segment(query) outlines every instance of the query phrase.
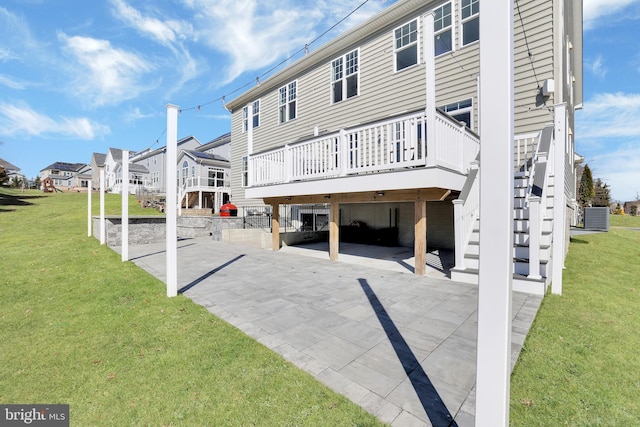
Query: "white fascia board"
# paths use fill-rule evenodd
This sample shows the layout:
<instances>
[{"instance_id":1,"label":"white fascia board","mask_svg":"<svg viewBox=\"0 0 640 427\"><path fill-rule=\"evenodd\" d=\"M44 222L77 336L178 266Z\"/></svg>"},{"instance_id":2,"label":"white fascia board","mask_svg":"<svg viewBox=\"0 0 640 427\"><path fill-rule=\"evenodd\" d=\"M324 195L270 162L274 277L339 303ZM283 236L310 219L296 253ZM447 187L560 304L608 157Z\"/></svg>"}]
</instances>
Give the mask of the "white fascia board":
<instances>
[{"instance_id":1,"label":"white fascia board","mask_svg":"<svg viewBox=\"0 0 640 427\"><path fill-rule=\"evenodd\" d=\"M333 193L349 193L371 191L385 191L424 188L443 188L460 192L467 177L459 173L437 168L423 168L404 171L331 178L309 181L303 181L274 185L255 187L245 189L245 197L254 199L307 195L315 195Z\"/></svg>"}]
</instances>

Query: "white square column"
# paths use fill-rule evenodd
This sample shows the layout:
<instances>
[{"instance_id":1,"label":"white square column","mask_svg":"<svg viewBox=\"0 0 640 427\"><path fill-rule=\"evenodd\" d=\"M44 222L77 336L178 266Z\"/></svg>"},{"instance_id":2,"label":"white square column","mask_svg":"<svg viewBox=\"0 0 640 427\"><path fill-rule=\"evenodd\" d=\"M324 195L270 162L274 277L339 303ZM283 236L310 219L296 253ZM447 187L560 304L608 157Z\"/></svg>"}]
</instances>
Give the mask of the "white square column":
<instances>
[{"instance_id":1,"label":"white square column","mask_svg":"<svg viewBox=\"0 0 640 427\"><path fill-rule=\"evenodd\" d=\"M513 0L495 0L481 4L483 8L480 23L480 106L482 113L480 120L481 135L480 154L480 241L479 264L478 328L476 402L476 426L505 427L509 424L510 366L511 352L511 306L513 271L513 211L514 177L513 155L514 129Z\"/></svg>"},{"instance_id":2,"label":"white square column","mask_svg":"<svg viewBox=\"0 0 640 427\"><path fill-rule=\"evenodd\" d=\"M177 296L177 186L176 178L177 166L177 128L178 106L167 104L167 125L166 138L167 142L166 151L166 199L165 203L166 225L166 274L167 296L172 297Z\"/></svg>"},{"instance_id":3,"label":"white square column","mask_svg":"<svg viewBox=\"0 0 640 427\"><path fill-rule=\"evenodd\" d=\"M128 242L129 226L129 219L128 210L129 206L128 202L129 190L129 150L122 150L122 171L121 190L122 202L121 225L121 258L123 262L129 260Z\"/></svg>"}]
</instances>

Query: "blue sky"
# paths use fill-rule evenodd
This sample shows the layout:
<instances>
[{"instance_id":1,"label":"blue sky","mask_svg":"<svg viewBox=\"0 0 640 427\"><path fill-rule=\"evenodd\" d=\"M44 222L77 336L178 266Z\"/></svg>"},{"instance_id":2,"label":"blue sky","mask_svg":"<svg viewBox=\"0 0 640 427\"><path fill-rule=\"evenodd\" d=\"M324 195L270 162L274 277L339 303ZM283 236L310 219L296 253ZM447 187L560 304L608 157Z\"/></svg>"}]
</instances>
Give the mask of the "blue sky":
<instances>
[{"instance_id":1,"label":"blue sky","mask_svg":"<svg viewBox=\"0 0 640 427\"><path fill-rule=\"evenodd\" d=\"M175 104L186 110L179 117L178 136L195 135L202 143L230 131L230 116L219 99L224 95L228 101L241 92L231 93L238 88L249 84L284 59L298 51L361 4L363 0L281 0L277 2L249 0L5 0L0 7L0 157L18 166L27 177L35 177L41 169L56 161L89 163L92 152L105 152L109 147L126 148L135 151L165 145L166 103ZM584 76L585 101L583 110L577 112L576 137L577 151L584 156L595 177L600 177L611 186L613 199L632 200L640 190L640 46L640 0L584 0L585 17ZM312 50L395 1L369 0L364 6L328 34L310 46Z\"/></svg>"}]
</instances>

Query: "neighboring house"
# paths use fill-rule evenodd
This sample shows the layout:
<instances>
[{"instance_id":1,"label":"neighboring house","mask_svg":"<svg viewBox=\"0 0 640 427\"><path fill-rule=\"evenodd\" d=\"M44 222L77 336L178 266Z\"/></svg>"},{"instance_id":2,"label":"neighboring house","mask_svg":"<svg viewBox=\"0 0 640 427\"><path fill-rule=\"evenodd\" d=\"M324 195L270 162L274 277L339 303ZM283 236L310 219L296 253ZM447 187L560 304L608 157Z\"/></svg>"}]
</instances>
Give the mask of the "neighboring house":
<instances>
[{"instance_id":1,"label":"neighboring house","mask_svg":"<svg viewBox=\"0 0 640 427\"><path fill-rule=\"evenodd\" d=\"M231 181L234 205L243 206L269 204L273 213L274 250L279 247L279 205L321 205L329 209L330 259L337 259L340 236L355 235L350 225L366 225L372 233L396 237L399 245L415 247L416 274L423 274L427 250L454 249L456 254L455 279L476 282L478 259L478 164L476 160L480 145L478 77L480 0L427 1L403 0L321 47L225 105L232 113ZM550 279L552 236L568 241L568 234L554 232L565 227L575 208L574 111L582 105L582 1L565 0L533 0L519 6L514 17L515 156L514 288L543 294ZM563 260L568 243L563 241L559 259ZM554 226L555 211L562 215Z\"/></svg>"},{"instance_id":2,"label":"neighboring house","mask_svg":"<svg viewBox=\"0 0 640 427\"><path fill-rule=\"evenodd\" d=\"M143 184L144 188L150 192L162 194L166 193L166 178L165 174L166 162L166 147L163 147L153 150L148 149L137 153L130 158L131 164L139 165L144 167L148 170L148 174ZM178 140L178 150L191 150L196 149L202 146L199 140L193 136L189 136Z\"/></svg>"},{"instance_id":3,"label":"neighboring house","mask_svg":"<svg viewBox=\"0 0 640 427\"><path fill-rule=\"evenodd\" d=\"M625 202L623 207L624 209L625 214L630 215L632 214L632 209L635 211L635 215L640 215L640 200L636 200L638 201L629 201ZM635 209L632 207L635 206Z\"/></svg>"},{"instance_id":4,"label":"neighboring house","mask_svg":"<svg viewBox=\"0 0 640 427\"><path fill-rule=\"evenodd\" d=\"M105 167L106 154L98 153L92 153L91 162L90 166L92 175L92 188L97 191L100 187L100 168Z\"/></svg>"},{"instance_id":5,"label":"neighboring house","mask_svg":"<svg viewBox=\"0 0 640 427\"><path fill-rule=\"evenodd\" d=\"M17 180L18 181L24 180L26 178L21 173L21 169L18 167L3 159L0 159L0 165L4 170L7 175L7 180L4 185L9 185Z\"/></svg>"},{"instance_id":6,"label":"neighboring house","mask_svg":"<svg viewBox=\"0 0 640 427\"><path fill-rule=\"evenodd\" d=\"M187 209L196 208L216 210L230 199L230 134L226 134L203 144L194 136L185 137L178 141L177 176L175 181L181 199L180 207ZM136 153L131 152L129 156L129 190L133 195L139 190L162 197L166 190L166 146L153 150L149 149ZM105 167L105 187L108 192L120 193L122 178L122 149L110 148L106 154L93 153L91 162L94 174L94 188L99 188L99 167Z\"/></svg>"},{"instance_id":7,"label":"neighboring house","mask_svg":"<svg viewBox=\"0 0 640 427\"><path fill-rule=\"evenodd\" d=\"M229 201L230 197L230 162L228 156L230 149L230 134L226 134L193 150L182 149L179 153L177 159L177 172L179 177L178 186L178 197L180 206L187 209L192 208L219 210L220 206Z\"/></svg>"},{"instance_id":8,"label":"neighboring house","mask_svg":"<svg viewBox=\"0 0 640 427\"><path fill-rule=\"evenodd\" d=\"M74 191L87 191L89 181L92 177L91 167L84 163L77 163L55 162L40 171L41 182L48 178L52 180L54 187L59 190Z\"/></svg>"},{"instance_id":9,"label":"neighboring house","mask_svg":"<svg viewBox=\"0 0 640 427\"><path fill-rule=\"evenodd\" d=\"M105 181L106 191L118 194L122 194L122 172L123 150L114 148L109 148L104 161L105 173ZM143 188L144 182L149 178L149 172L147 168L142 165L136 164L129 164L129 193L136 194L136 190ZM129 160L130 162L134 153L129 153Z\"/></svg>"}]
</instances>

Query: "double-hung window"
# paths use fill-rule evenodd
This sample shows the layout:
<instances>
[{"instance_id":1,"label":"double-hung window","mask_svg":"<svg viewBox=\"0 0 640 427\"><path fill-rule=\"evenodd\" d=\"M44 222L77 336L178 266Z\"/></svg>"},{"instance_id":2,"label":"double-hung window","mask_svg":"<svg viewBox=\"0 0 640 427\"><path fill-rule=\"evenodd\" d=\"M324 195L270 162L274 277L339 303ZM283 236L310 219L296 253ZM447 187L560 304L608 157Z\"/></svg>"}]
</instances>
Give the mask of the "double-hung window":
<instances>
[{"instance_id":1,"label":"double-hung window","mask_svg":"<svg viewBox=\"0 0 640 427\"><path fill-rule=\"evenodd\" d=\"M472 99L465 100L453 103L440 107L438 108L442 111L445 112L455 119L461 122L465 123L468 128L472 129L473 127L472 119L473 107Z\"/></svg>"},{"instance_id":2,"label":"double-hung window","mask_svg":"<svg viewBox=\"0 0 640 427\"><path fill-rule=\"evenodd\" d=\"M434 36L435 56L437 56L451 51L453 46L452 19L452 4L449 2L434 10Z\"/></svg>"},{"instance_id":3,"label":"double-hung window","mask_svg":"<svg viewBox=\"0 0 640 427\"><path fill-rule=\"evenodd\" d=\"M464 46L479 40L479 0L461 0L461 25L462 35L461 33L462 46Z\"/></svg>"},{"instance_id":4,"label":"double-hung window","mask_svg":"<svg viewBox=\"0 0 640 427\"><path fill-rule=\"evenodd\" d=\"M354 96L358 95L359 66L358 51L357 49L332 61L332 102L336 103Z\"/></svg>"},{"instance_id":5,"label":"double-hung window","mask_svg":"<svg viewBox=\"0 0 640 427\"><path fill-rule=\"evenodd\" d=\"M297 117L297 81L294 81L284 86L279 89L279 122L284 123Z\"/></svg>"},{"instance_id":6,"label":"double-hung window","mask_svg":"<svg viewBox=\"0 0 640 427\"><path fill-rule=\"evenodd\" d=\"M412 66L418 64L418 19L414 19L414 20L394 30L394 44L395 66L395 70L399 71Z\"/></svg>"},{"instance_id":7,"label":"double-hung window","mask_svg":"<svg viewBox=\"0 0 640 427\"><path fill-rule=\"evenodd\" d=\"M241 182L242 187L248 187L248 158L249 157L246 156L242 157L241 170L242 184Z\"/></svg>"},{"instance_id":8,"label":"double-hung window","mask_svg":"<svg viewBox=\"0 0 640 427\"><path fill-rule=\"evenodd\" d=\"M252 110L251 119L249 116L249 110L248 106L243 107L243 132L247 132L249 127L249 123L251 122L254 129L260 126L260 100L252 102Z\"/></svg>"}]
</instances>

